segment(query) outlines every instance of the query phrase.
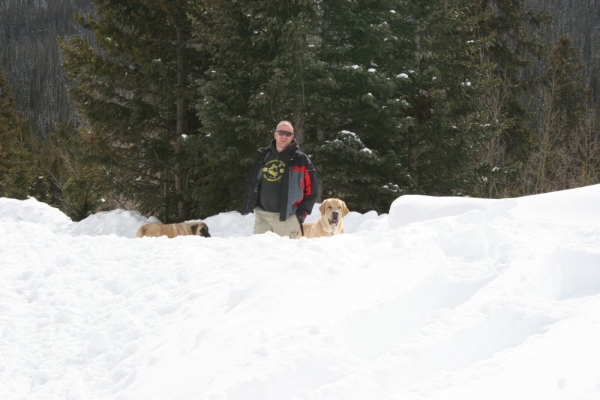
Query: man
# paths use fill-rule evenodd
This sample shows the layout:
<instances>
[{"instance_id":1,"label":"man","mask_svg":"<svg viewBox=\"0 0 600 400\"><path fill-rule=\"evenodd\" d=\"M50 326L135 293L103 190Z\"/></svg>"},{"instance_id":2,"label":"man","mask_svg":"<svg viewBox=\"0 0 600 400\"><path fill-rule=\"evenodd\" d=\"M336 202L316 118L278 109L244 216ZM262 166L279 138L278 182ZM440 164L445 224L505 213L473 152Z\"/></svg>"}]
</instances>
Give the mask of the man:
<instances>
[{"instance_id":1,"label":"man","mask_svg":"<svg viewBox=\"0 0 600 400\"><path fill-rule=\"evenodd\" d=\"M269 147L261 149L261 153L254 166L251 173L247 190L243 200L242 211L244 215L254 210L255 217L254 234L260 234L269 231L295 239L306 216L310 214L317 198L319 188L316 171L309 157L300 151L294 136L294 129L290 121L280 121L274 133L274 138L271 142Z\"/></svg>"}]
</instances>

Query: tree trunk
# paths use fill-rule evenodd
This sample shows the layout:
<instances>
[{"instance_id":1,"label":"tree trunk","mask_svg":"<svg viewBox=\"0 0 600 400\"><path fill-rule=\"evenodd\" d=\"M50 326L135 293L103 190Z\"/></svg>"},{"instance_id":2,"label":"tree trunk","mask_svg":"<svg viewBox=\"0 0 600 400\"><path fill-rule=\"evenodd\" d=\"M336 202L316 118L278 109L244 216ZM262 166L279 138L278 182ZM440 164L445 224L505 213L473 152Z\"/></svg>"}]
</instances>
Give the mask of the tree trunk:
<instances>
[{"instance_id":1,"label":"tree trunk","mask_svg":"<svg viewBox=\"0 0 600 400\"><path fill-rule=\"evenodd\" d=\"M189 219L190 206L188 202L183 199L183 192L186 185L185 172L181 164L181 158L183 151L183 144L184 136L188 130L187 124L188 116L188 101L183 96L183 90L186 84L186 74L184 53L185 49L185 41L183 35L182 29L177 27L177 48L176 52L177 68L177 88L180 90L179 97L176 102L176 127L175 150L175 189L178 200L178 220L183 221Z\"/></svg>"}]
</instances>

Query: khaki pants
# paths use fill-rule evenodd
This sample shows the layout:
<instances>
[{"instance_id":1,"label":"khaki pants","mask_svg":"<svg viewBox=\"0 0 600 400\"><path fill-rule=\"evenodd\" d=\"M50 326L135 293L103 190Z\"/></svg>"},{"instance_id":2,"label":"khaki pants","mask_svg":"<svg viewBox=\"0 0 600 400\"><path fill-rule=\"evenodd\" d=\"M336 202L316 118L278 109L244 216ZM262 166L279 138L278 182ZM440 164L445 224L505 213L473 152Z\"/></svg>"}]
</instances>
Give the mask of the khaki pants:
<instances>
[{"instance_id":1,"label":"khaki pants","mask_svg":"<svg viewBox=\"0 0 600 400\"><path fill-rule=\"evenodd\" d=\"M270 231L282 236L286 236L292 239L297 239L300 228L300 225L296 216L294 215L285 221L279 221L279 213L274 213L268 212L257 207L254 209L255 219L255 223L253 233L256 234L261 234Z\"/></svg>"}]
</instances>

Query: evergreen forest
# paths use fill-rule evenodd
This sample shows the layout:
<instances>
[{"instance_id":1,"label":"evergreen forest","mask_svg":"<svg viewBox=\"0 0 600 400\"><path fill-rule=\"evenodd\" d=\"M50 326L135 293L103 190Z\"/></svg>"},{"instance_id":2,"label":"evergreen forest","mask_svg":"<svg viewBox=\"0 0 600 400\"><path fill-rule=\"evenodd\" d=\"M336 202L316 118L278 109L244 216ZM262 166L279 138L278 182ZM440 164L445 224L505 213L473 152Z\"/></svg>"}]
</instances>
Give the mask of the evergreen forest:
<instances>
[{"instance_id":1,"label":"evergreen forest","mask_svg":"<svg viewBox=\"0 0 600 400\"><path fill-rule=\"evenodd\" d=\"M310 155L318 171L322 198L341 197L353 211L387 213L392 201L403 194L500 198L535 194L595 184L600 181L600 55L600 3L550 0L251 0L2 0L0 10L0 196L23 199L31 196L59 208L76 221L103 210L128 209L172 223L239 209L250 171L260 148L268 145L279 120L292 121L301 150Z\"/></svg>"}]
</instances>

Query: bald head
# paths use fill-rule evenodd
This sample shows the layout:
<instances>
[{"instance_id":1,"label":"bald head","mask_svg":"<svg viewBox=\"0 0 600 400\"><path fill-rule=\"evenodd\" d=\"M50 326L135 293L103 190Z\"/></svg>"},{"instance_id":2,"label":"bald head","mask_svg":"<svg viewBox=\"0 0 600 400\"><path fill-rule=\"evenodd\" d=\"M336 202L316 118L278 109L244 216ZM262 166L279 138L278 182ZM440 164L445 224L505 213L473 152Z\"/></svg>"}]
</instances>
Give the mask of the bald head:
<instances>
[{"instance_id":1,"label":"bald head","mask_svg":"<svg viewBox=\"0 0 600 400\"><path fill-rule=\"evenodd\" d=\"M290 121L281 121L277 126L276 130L280 130L287 131L294 133L294 129Z\"/></svg>"}]
</instances>

